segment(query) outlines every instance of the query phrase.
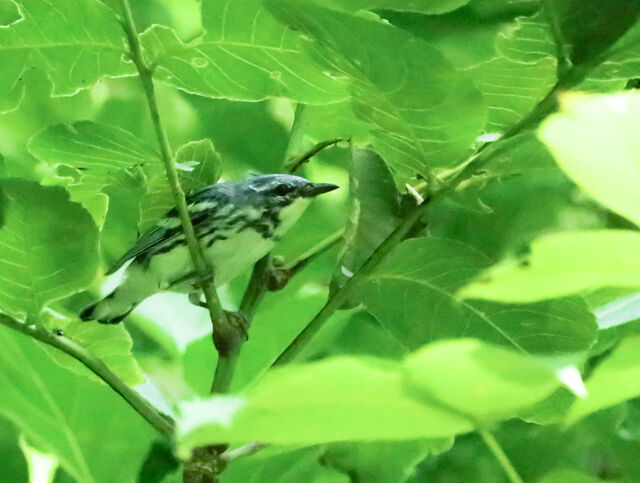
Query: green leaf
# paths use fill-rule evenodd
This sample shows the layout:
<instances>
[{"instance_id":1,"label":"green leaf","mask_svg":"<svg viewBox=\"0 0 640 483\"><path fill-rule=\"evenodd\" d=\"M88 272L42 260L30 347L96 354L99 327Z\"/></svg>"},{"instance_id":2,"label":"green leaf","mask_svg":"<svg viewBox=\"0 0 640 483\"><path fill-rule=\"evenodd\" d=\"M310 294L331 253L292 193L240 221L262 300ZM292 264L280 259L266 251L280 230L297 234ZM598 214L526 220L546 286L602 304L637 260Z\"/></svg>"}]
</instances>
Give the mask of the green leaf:
<instances>
[{"instance_id":1,"label":"green leaf","mask_svg":"<svg viewBox=\"0 0 640 483\"><path fill-rule=\"evenodd\" d=\"M475 337L486 341L518 348L530 352L552 353L584 350L590 346L595 336L596 325L593 317L582 301L574 299L561 299L543 303L517 306L503 305L463 300L457 296L457 291L491 263L482 254L468 246L458 242L430 237L407 240L398 245L383 261L373 273L366 278L357 290L360 298L384 327L409 348L415 349L432 340L462 337Z\"/></svg>"},{"instance_id":2,"label":"green leaf","mask_svg":"<svg viewBox=\"0 0 640 483\"><path fill-rule=\"evenodd\" d=\"M587 398L579 399L573 404L567 417L567 424L572 424L584 417L594 412L620 403L626 400L640 396L640 388L637 383L640 373L640 336L626 338L595 370L586 383L588 394Z\"/></svg>"},{"instance_id":3,"label":"green leaf","mask_svg":"<svg viewBox=\"0 0 640 483\"><path fill-rule=\"evenodd\" d=\"M16 482L29 481L29 475L27 463L21 450L18 444L20 435L14 425L0 417L0 452L2 455L2 465L0 465L0 480L9 482L14 481Z\"/></svg>"},{"instance_id":4,"label":"green leaf","mask_svg":"<svg viewBox=\"0 0 640 483\"><path fill-rule=\"evenodd\" d=\"M352 480L372 483L405 482L415 470L416 466L428 456L433 456L448 450L453 444L453 438L439 440L428 440L389 442L375 442L337 443L330 445L324 458L327 465L337 468L351 476Z\"/></svg>"},{"instance_id":5,"label":"green leaf","mask_svg":"<svg viewBox=\"0 0 640 483\"><path fill-rule=\"evenodd\" d=\"M135 386L145 381L142 371L132 354L133 342L127 330L122 324L114 327L94 323L76 322L63 326L58 326L54 328L63 330L65 336L85 348L92 354L101 360L128 385ZM56 349L45 348L49 356L56 362L64 367L98 382L100 380L77 361L68 357Z\"/></svg>"},{"instance_id":6,"label":"green leaf","mask_svg":"<svg viewBox=\"0 0 640 483\"><path fill-rule=\"evenodd\" d=\"M182 187L185 193L213 184L219 179L222 171L222 165L219 153L215 149L210 138L196 141L192 141L178 148L175 154L175 160L178 170ZM167 213L174 205L173 196L168 182L166 173L162 165L158 165L147 184L147 191L141 200L140 226L142 232L146 231L152 224Z\"/></svg>"},{"instance_id":7,"label":"green leaf","mask_svg":"<svg viewBox=\"0 0 640 483\"><path fill-rule=\"evenodd\" d=\"M495 42L496 54L491 60L470 66L466 70L484 96L488 111L488 122L485 129L490 132L504 132L519 121L537 105L553 87L556 81L557 60L555 56L556 50L544 12L540 12L528 17L519 17L512 23L505 26L499 34Z\"/></svg>"},{"instance_id":8,"label":"green leaf","mask_svg":"<svg viewBox=\"0 0 640 483\"><path fill-rule=\"evenodd\" d=\"M298 35L276 20L263 8L261 0L224 1L206 0L202 2L202 21L206 31L205 35L189 43L183 43L170 28L154 25L140 36L148 60L157 65L154 77L158 80L193 94L217 98L227 98L235 100L255 101L273 97L284 97L300 102L318 104L337 101L348 97L342 82L324 74L320 71L300 48Z\"/></svg>"},{"instance_id":9,"label":"green leaf","mask_svg":"<svg viewBox=\"0 0 640 483\"><path fill-rule=\"evenodd\" d=\"M606 59L594 68L588 71L583 82L578 85L577 89L581 91L590 91L608 93L613 93L623 90L626 86L629 80L636 78L640 69L640 49L638 49L638 42L640 39L640 25L636 22L621 38L606 51Z\"/></svg>"},{"instance_id":10,"label":"green leaf","mask_svg":"<svg viewBox=\"0 0 640 483\"><path fill-rule=\"evenodd\" d=\"M205 401L181 403L177 429L178 454L186 457L194 447L220 442L268 441L275 444L312 444L335 441L356 440L363 441L412 439L448 437L471 429L469 421L440 407L420 403L406 394L399 365L379 360L341 357L310 364L286 367L272 371L240 396L221 396Z\"/></svg>"},{"instance_id":11,"label":"green leaf","mask_svg":"<svg viewBox=\"0 0 640 483\"><path fill-rule=\"evenodd\" d=\"M539 136L549 149L562 169L585 191L608 208L629 219L635 223L640 225L640 192L637 188L640 182L640 145L637 140L634 127L640 116L640 94L632 93L607 96L593 96L569 98L560 113L551 116L540 127Z\"/></svg>"},{"instance_id":12,"label":"green leaf","mask_svg":"<svg viewBox=\"0 0 640 483\"><path fill-rule=\"evenodd\" d=\"M557 468L544 476L540 483L598 483L602 481L601 479L582 471L572 468Z\"/></svg>"},{"instance_id":13,"label":"green leaf","mask_svg":"<svg viewBox=\"0 0 640 483\"><path fill-rule=\"evenodd\" d=\"M35 183L17 180L3 180L0 186L0 199L2 203L2 226L0 230L0 263L3 267L0 279L0 310L20 319L36 317L44 305L85 289L95 279L98 257L97 230L90 216L80 205L69 201L67 193L61 188L46 188Z\"/></svg>"},{"instance_id":14,"label":"green leaf","mask_svg":"<svg viewBox=\"0 0 640 483\"><path fill-rule=\"evenodd\" d=\"M400 197L395 185L392 175L382 159L373 151L362 149L353 149L349 186L350 194L350 214L345 232L341 255L338 261L338 268L331 282L331 288L335 290L344 284L348 276L358 270L362 264L373 252L384 239L396 228L400 220Z\"/></svg>"},{"instance_id":15,"label":"green leaf","mask_svg":"<svg viewBox=\"0 0 640 483\"><path fill-rule=\"evenodd\" d=\"M251 481L256 482L262 481L272 483L297 483L302 482L335 483L349 483L350 479L347 475L326 467L321 464L325 457L323 448L318 447L290 450L278 448L264 450L248 458L243 458L233 462L224 472L221 480L225 483L243 483Z\"/></svg>"},{"instance_id":16,"label":"green leaf","mask_svg":"<svg viewBox=\"0 0 640 483\"><path fill-rule=\"evenodd\" d=\"M330 0L326 2L322 2L323 5L342 9L349 11L368 10L390 10L410 12L415 12L425 14L442 14L456 9L468 4L470 0L403 0Z\"/></svg>"},{"instance_id":17,"label":"green leaf","mask_svg":"<svg viewBox=\"0 0 640 483\"><path fill-rule=\"evenodd\" d=\"M15 3L22 18L0 31L0 64L2 68L0 79L0 111L12 110L18 106L24 94L23 78L31 67L37 67L45 72L51 81L51 96L68 96L91 86L100 79L107 77L118 77L134 75L135 70L132 64L125 61L124 53L128 51L124 31L111 10L97 0L84 0L80 2L56 2L55 7L45 0L28 0Z\"/></svg>"},{"instance_id":18,"label":"green leaf","mask_svg":"<svg viewBox=\"0 0 640 483\"><path fill-rule=\"evenodd\" d=\"M560 384L553 370L527 355L497 346L488 345L476 340L461 339L453 341L445 341L429 345L407 357L404 366L409 383L429 402L436 402L468 416L478 422L487 422L512 415L523 409L530 407L551 394Z\"/></svg>"},{"instance_id":19,"label":"green leaf","mask_svg":"<svg viewBox=\"0 0 640 483\"><path fill-rule=\"evenodd\" d=\"M352 107L357 114L374 126L374 148L394 170L407 177L417 173L428 176L433 168L456 165L470 152L470 148L485 122L485 111L480 93L429 44L389 25L308 4L301 8L298 2L291 0L272 0L267 3L268 8L292 27L312 37L315 41L310 46L321 65L336 75L349 79L353 98Z\"/></svg>"},{"instance_id":20,"label":"green leaf","mask_svg":"<svg viewBox=\"0 0 640 483\"><path fill-rule=\"evenodd\" d=\"M64 179L58 182L68 187L73 200L81 203L92 215L98 226L102 226L105 218L108 204L108 197L105 193L105 188L112 185L117 187L123 183L120 177L127 169L131 176L136 176L136 167L152 167L160 164L159 154L145 142L135 135L117 127L86 121L81 121L68 125L62 124L49 127L32 137L28 144L29 153L54 168L65 166L78 170L79 174L75 179Z\"/></svg>"},{"instance_id":21,"label":"green leaf","mask_svg":"<svg viewBox=\"0 0 640 483\"><path fill-rule=\"evenodd\" d=\"M107 481L134 482L140 465L155 435L153 429L118 396L110 388L74 374L52 363L37 342L5 327L0 327L0 342L3 349L0 355L0 378L3 389L0 393L0 412L15 424L35 447L40 450L55 456L62 467L78 481L90 483L99 483Z\"/></svg>"},{"instance_id":22,"label":"green leaf","mask_svg":"<svg viewBox=\"0 0 640 483\"><path fill-rule=\"evenodd\" d=\"M460 297L516 303L526 303L566 296L584 291L608 287L640 287L640 234L631 231L617 230L565 233L554 234L534 241L531 245L531 253L518 259L508 259L496 265L459 291Z\"/></svg>"},{"instance_id":23,"label":"green leaf","mask_svg":"<svg viewBox=\"0 0 640 483\"><path fill-rule=\"evenodd\" d=\"M551 0L545 4L549 9L547 13L553 17L553 21L557 23L563 46L572 64L577 65L586 63L602 53L619 39L635 22L640 14L640 4L634 1L622 0Z\"/></svg>"}]
</instances>

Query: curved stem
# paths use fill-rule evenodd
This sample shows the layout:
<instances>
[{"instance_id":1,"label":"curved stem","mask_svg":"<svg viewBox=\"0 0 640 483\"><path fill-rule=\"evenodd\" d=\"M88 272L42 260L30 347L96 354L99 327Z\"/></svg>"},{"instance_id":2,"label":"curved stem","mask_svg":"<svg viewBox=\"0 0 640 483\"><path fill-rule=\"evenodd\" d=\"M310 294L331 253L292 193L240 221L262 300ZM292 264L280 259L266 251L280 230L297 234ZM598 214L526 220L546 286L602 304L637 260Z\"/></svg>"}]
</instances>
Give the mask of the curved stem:
<instances>
[{"instance_id":1,"label":"curved stem","mask_svg":"<svg viewBox=\"0 0 640 483\"><path fill-rule=\"evenodd\" d=\"M4 314L0 314L0 324L24 334L56 348L77 360L110 386L116 392L138 413L145 419L162 435L168 438L172 438L174 430L172 422L163 416L141 396L134 390L128 386L114 373L108 367L102 360L94 356L83 347L62 335L57 335L37 326L19 322Z\"/></svg>"},{"instance_id":2,"label":"curved stem","mask_svg":"<svg viewBox=\"0 0 640 483\"><path fill-rule=\"evenodd\" d=\"M479 433L485 443L501 466L507 477L511 483L523 483L523 481L493 435L488 431L484 430L480 430Z\"/></svg>"}]
</instances>

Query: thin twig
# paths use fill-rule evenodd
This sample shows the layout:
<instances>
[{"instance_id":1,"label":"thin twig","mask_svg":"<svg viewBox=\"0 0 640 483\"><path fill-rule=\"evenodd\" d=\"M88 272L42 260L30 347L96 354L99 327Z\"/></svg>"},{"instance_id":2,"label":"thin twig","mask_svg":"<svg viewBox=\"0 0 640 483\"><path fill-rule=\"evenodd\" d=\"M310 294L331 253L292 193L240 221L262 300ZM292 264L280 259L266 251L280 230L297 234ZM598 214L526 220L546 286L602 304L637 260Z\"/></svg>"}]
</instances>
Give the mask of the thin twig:
<instances>
[{"instance_id":1,"label":"thin twig","mask_svg":"<svg viewBox=\"0 0 640 483\"><path fill-rule=\"evenodd\" d=\"M244 445L229 451L222 455L221 459L227 462L230 462L236 459L252 455L265 448L267 445L266 443L256 442L251 442Z\"/></svg>"},{"instance_id":2,"label":"thin twig","mask_svg":"<svg viewBox=\"0 0 640 483\"><path fill-rule=\"evenodd\" d=\"M511 483L523 483L522 479L517 472L509 459L493 435L488 431L484 430L480 430L479 433L485 443L501 466L506 475Z\"/></svg>"},{"instance_id":3,"label":"thin twig","mask_svg":"<svg viewBox=\"0 0 640 483\"><path fill-rule=\"evenodd\" d=\"M336 138L329 140L320 142L315 145L307 151L299 156L292 159L287 163L287 171L293 174L305 163L312 157L319 152L326 148L345 140L341 138Z\"/></svg>"},{"instance_id":4,"label":"thin twig","mask_svg":"<svg viewBox=\"0 0 640 483\"><path fill-rule=\"evenodd\" d=\"M283 265L280 269L291 272L296 273L306 266L312 261L332 248L341 240L344 234L344 229L340 229L322 240L314 246L299 256Z\"/></svg>"},{"instance_id":5,"label":"thin twig","mask_svg":"<svg viewBox=\"0 0 640 483\"><path fill-rule=\"evenodd\" d=\"M114 373L108 367L102 360L94 356L83 347L62 335L58 335L38 326L19 322L4 314L0 314L0 324L24 334L56 348L77 360L107 384L117 393L139 414L146 420L162 435L167 438L171 438L174 431L172 422L168 418L164 417L140 395L134 390L128 386Z\"/></svg>"}]
</instances>

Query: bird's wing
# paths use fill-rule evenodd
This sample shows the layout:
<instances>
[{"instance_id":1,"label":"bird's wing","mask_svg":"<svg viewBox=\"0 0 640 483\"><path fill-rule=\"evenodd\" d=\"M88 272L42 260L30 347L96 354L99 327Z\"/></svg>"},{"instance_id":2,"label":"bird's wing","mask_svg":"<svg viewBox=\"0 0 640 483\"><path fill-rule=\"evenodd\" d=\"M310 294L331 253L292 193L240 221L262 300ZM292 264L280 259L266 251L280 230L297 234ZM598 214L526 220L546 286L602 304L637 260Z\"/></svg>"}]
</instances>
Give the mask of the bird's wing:
<instances>
[{"instance_id":1,"label":"bird's wing","mask_svg":"<svg viewBox=\"0 0 640 483\"><path fill-rule=\"evenodd\" d=\"M129 260L144 254L157 245L163 244L182 231L178 216L177 210L173 207L157 225L138 239L134 246L112 265L105 275L110 275L116 271L125 263ZM216 210L218 205L228 200L228 196L225 194L224 185L220 184L205 187L190 193L186 198L186 200L193 224L197 223L197 218L204 216L210 216L212 211ZM208 208L208 213L200 212L194 213L192 210L205 200L209 201ZM168 220L176 221L173 223L165 223Z\"/></svg>"},{"instance_id":2,"label":"bird's wing","mask_svg":"<svg viewBox=\"0 0 640 483\"><path fill-rule=\"evenodd\" d=\"M114 263L106 273L107 276L115 272L125 263L129 260L134 258L147 252L152 248L167 241L182 230L179 224L176 228L169 228L160 226L156 226L140 238L138 240L133 247Z\"/></svg>"}]
</instances>

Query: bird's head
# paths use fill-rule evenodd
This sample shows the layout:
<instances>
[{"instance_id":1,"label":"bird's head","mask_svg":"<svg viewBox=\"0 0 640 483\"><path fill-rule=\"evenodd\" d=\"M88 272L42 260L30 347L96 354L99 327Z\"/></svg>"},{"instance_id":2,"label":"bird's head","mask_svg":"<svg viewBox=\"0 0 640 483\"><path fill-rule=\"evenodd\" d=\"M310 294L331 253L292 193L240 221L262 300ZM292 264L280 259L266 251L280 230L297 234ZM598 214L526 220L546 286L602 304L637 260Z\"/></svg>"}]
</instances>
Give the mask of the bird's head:
<instances>
[{"instance_id":1,"label":"bird's head","mask_svg":"<svg viewBox=\"0 0 640 483\"><path fill-rule=\"evenodd\" d=\"M277 232L283 233L298 219L311 199L321 194L336 190L338 186L331 184L313 183L301 177L287 174L270 174L255 176L243 181L234 184L234 198L239 201L261 210L277 212L280 219L280 225Z\"/></svg>"},{"instance_id":2,"label":"bird's head","mask_svg":"<svg viewBox=\"0 0 640 483\"><path fill-rule=\"evenodd\" d=\"M270 174L255 176L242 182L243 190L247 195L257 201L261 200L263 203L273 205L286 206L299 199L312 198L318 195L337 189L338 186L331 184L319 184L313 183L301 177L287 174Z\"/></svg>"}]
</instances>

